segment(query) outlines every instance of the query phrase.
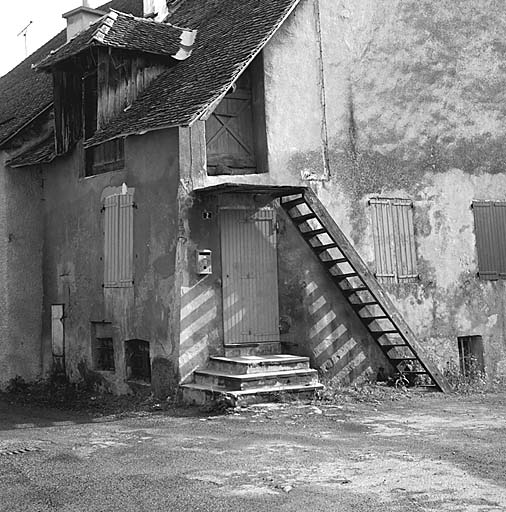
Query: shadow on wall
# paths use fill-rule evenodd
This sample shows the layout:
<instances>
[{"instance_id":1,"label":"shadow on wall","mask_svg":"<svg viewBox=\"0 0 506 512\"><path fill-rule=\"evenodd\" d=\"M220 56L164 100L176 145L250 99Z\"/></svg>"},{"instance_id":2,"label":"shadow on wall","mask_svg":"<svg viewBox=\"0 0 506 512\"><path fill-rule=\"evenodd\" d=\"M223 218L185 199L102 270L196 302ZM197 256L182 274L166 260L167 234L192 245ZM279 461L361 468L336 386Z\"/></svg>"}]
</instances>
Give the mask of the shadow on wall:
<instances>
[{"instance_id":1,"label":"shadow on wall","mask_svg":"<svg viewBox=\"0 0 506 512\"><path fill-rule=\"evenodd\" d=\"M211 339L218 336L217 325L217 297L211 283L212 276L207 276L192 287L181 287L180 345L179 369L181 382L186 381L196 368L205 364L209 356L209 347Z\"/></svg>"},{"instance_id":2,"label":"shadow on wall","mask_svg":"<svg viewBox=\"0 0 506 512\"><path fill-rule=\"evenodd\" d=\"M332 306L327 300L324 294L315 282L311 281L306 287L304 300L308 317L308 343L314 365L330 377L336 377L344 384L348 384L358 379L376 375L370 364L370 357L364 350L360 341L355 340L349 329L337 316Z\"/></svg>"}]
</instances>

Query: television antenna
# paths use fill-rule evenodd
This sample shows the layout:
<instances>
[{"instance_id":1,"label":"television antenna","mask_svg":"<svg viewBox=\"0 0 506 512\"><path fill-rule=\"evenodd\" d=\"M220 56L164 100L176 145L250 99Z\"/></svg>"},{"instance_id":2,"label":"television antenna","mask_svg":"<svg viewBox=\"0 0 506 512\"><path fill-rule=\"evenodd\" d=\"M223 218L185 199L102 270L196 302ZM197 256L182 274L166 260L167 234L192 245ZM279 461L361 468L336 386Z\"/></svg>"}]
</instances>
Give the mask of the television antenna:
<instances>
[{"instance_id":1,"label":"television antenna","mask_svg":"<svg viewBox=\"0 0 506 512\"><path fill-rule=\"evenodd\" d=\"M27 44L27 32L33 21L29 21L29 23L17 34L17 38L18 37L22 35L24 37L25 55L25 59L28 55Z\"/></svg>"}]
</instances>

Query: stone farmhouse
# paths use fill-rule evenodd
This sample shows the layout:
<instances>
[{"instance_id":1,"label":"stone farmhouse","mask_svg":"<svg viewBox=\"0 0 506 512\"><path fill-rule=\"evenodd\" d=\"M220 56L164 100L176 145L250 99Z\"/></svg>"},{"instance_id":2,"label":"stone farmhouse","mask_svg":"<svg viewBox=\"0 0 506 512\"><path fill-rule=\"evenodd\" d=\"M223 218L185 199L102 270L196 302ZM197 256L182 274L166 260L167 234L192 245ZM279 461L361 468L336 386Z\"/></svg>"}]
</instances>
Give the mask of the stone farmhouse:
<instances>
[{"instance_id":1,"label":"stone farmhouse","mask_svg":"<svg viewBox=\"0 0 506 512\"><path fill-rule=\"evenodd\" d=\"M479 0L115 0L95 10L86 4L64 14L68 27L0 80L0 386L18 375L30 381L62 372L72 381L89 380L109 391L126 394L134 386L150 386L157 395L173 394L181 385L187 399L197 403L224 391L237 400L274 392L311 393L320 387L318 374L347 383L402 371L422 384L448 390L444 372L448 366L485 371L489 380L506 377L506 122L506 17L496 2Z\"/></svg>"}]
</instances>

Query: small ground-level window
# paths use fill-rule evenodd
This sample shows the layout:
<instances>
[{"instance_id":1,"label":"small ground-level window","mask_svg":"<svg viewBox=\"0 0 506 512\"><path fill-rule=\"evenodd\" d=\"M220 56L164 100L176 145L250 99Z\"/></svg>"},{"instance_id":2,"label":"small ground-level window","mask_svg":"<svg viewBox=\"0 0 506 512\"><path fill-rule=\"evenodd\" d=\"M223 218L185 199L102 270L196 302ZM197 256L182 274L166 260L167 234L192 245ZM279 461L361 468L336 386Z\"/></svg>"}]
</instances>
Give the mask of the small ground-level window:
<instances>
[{"instance_id":1,"label":"small ground-level window","mask_svg":"<svg viewBox=\"0 0 506 512\"><path fill-rule=\"evenodd\" d=\"M469 336L464 336L458 337L458 345L460 366L462 374L466 376L473 376L483 373L485 369L484 364L484 353L482 336L478 335L473 335Z\"/></svg>"},{"instance_id":2,"label":"small ground-level window","mask_svg":"<svg viewBox=\"0 0 506 512\"><path fill-rule=\"evenodd\" d=\"M126 374L127 380L133 380L147 382L151 382L151 367L149 342L142 340L129 340L125 342L126 370Z\"/></svg>"},{"instance_id":3,"label":"small ground-level window","mask_svg":"<svg viewBox=\"0 0 506 512\"><path fill-rule=\"evenodd\" d=\"M115 371L114 347L111 322L92 322L92 344L94 368L99 371Z\"/></svg>"},{"instance_id":4,"label":"small ground-level window","mask_svg":"<svg viewBox=\"0 0 506 512\"><path fill-rule=\"evenodd\" d=\"M97 370L106 371L115 371L114 357L114 353L113 338L97 338L96 342L97 366Z\"/></svg>"},{"instance_id":5,"label":"small ground-level window","mask_svg":"<svg viewBox=\"0 0 506 512\"><path fill-rule=\"evenodd\" d=\"M486 280L506 279L506 202L488 201L473 201L472 205L474 217L478 262L479 278Z\"/></svg>"}]
</instances>

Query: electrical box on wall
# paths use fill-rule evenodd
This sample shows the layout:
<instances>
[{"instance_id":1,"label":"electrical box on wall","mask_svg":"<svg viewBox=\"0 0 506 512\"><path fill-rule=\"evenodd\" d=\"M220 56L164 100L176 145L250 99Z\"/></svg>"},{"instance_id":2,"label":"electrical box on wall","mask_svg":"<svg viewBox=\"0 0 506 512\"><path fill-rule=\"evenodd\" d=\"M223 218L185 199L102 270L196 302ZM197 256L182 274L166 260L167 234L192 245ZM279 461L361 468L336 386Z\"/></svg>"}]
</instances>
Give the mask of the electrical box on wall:
<instances>
[{"instance_id":1,"label":"electrical box on wall","mask_svg":"<svg viewBox=\"0 0 506 512\"><path fill-rule=\"evenodd\" d=\"M197 275L205 275L212 274L212 250L197 250Z\"/></svg>"}]
</instances>

